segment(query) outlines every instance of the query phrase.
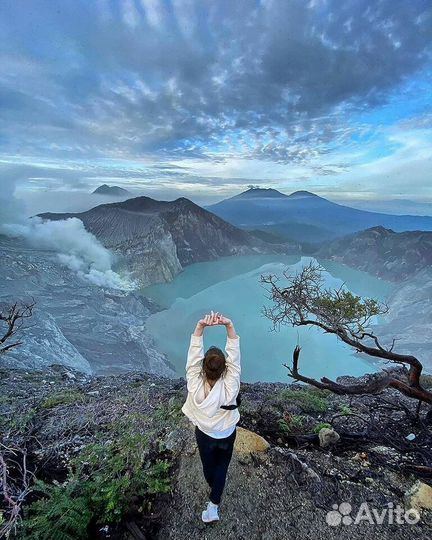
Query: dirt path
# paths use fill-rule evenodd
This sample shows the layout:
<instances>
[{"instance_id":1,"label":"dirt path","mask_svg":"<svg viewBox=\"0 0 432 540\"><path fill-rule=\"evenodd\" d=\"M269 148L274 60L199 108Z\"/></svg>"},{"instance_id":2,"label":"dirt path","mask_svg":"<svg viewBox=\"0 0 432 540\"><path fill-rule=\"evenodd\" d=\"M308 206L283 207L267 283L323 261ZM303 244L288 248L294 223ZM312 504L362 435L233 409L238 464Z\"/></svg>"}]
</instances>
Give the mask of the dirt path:
<instances>
[{"instance_id":1,"label":"dirt path","mask_svg":"<svg viewBox=\"0 0 432 540\"><path fill-rule=\"evenodd\" d=\"M201 512L205 507L208 491L202 472L199 456L192 431L188 434L186 446L181 459L172 502L158 536L160 540L328 540L354 540L365 538L404 540L412 539L425 540L430 537L431 528L423 526L403 525L389 526L364 524L332 527L326 524L326 512L332 509L332 503L347 500L354 506L364 500L375 501L375 506L383 504L382 488L368 487L361 484L340 485L331 477L315 481L296 475L296 480L292 474L292 460L274 447L264 453L246 457L235 452L229 469L223 501L220 506L220 522L208 525L201 522Z\"/></svg>"}]
</instances>

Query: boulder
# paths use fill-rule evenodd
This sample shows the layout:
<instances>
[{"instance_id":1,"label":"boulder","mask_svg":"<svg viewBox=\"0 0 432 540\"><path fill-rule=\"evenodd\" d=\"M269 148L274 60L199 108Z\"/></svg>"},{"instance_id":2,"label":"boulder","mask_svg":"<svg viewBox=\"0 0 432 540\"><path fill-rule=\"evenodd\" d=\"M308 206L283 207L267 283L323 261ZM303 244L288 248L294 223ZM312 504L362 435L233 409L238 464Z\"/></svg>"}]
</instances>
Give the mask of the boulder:
<instances>
[{"instance_id":1,"label":"boulder","mask_svg":"<svg viewBox=\"0 0 432 540\"><path fill-rule=\"evenodd\" d=\"M319 432L319 442L321 447L325 448L337 443L340 439L340 435L333 429L329 428L322 428Z\"/></svg>"},{"instance_id":2,"label":"boulder","mask_svg":"<svg viewBox=\"0 0 432 540\"><path fill-rule=\"evenodd\" d=\"M418 509L425 509L432 510L432 487L424 482L417 480L406 494L405 493L407 503L410 508Z\"/></svg>"},{"instance_id":3,"label":"boulder","mask_svg":"<svg viewBox=\"0 0 432 540\"><path fill-rule=\"evenodd\" d=\"M250 454L254 452L264 452L269 449L270 445L264 438L257 434L253 432L243 428L237 426L237 433L235 442L234 447L235 452L241 455Z\"/></svg>"}]
</instances>

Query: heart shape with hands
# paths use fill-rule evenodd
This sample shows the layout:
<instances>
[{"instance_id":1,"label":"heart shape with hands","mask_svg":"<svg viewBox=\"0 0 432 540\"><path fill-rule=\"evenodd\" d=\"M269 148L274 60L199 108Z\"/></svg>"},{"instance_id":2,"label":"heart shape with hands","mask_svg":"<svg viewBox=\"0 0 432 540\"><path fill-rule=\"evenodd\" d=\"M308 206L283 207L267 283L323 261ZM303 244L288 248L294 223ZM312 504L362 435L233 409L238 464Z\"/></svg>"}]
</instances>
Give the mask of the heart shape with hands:
<instances>
[{"instance_id":1,"label":"heart shape with hands","mask_svg":"<svg viewBox=\"0 0 432 540\"><path fill-rule=\"evenodd\" d=\"M221 313L217 312L213 312L213 309L210 314L206 314L199 322L200 325L204 327L205 326L213 326L220 325L227 326L231 324L231 320L223 316Z\"/></svg>"}]
</instances>

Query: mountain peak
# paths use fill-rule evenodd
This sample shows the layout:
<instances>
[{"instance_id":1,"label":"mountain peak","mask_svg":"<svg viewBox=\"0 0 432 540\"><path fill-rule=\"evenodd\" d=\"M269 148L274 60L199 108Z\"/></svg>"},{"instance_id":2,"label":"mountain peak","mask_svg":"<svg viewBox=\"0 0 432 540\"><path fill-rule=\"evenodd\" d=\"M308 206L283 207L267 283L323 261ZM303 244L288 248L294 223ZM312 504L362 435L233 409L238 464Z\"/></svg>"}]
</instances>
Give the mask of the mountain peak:
<instances>
[{"instance_id":1,"label":"mountain peak","mask_svg":"<svg viewBox=\"0 0 432 540\"><path fill-rule=\"evenodd\" d=\"M299 190L290 194L288 197L293 198L303 198L307 197L320 198L319 196L311 192L304 190Z\"/></svg>"},{"instance_id":2,"label":"mountain peak","mask_svg":"<svg viewBox=\"0 0 432 540\"><path fill-rule=\"evenodd\" d=\"M242 199L249 198L285 198L288 196L273 188L264 188L252 187L247 190L231 198L231 199L235 199L242 198Z\"/></svg>"},{"instance_id":3,"label":"mountain peak","mask_svg":"<svg viewBox=\"0 0 432 540\"><path fill-rule=\"evenodd\" d=\"M175 210L185 211L191 208L200 213L203 209L188 198L182 197L170 201L164 200L159 200L146 196L138 196L140 197L129 198L123 201L104 204L97 207L107 209L115 208L138 213L148 213L169 212Z\"/></svg>"},{"instance_id":4,"label":"mountain peak","mask_svg":"<svg viewBox=\"0 0 432 540\"><path fill-rule=\"evenodd\" d=\"M106 184L103 184L97 188L91 193L96 194L102 195L117 196L123 196L128 195L131 193L129 191L125 189L118 186L110 186Z\"/></svg>"},{"instance_id":5,"label":"mountain peak","mask_svg":"<svg viewBox=\"0 0 432 540\"><path fill-rule=\"evenodd\" d=\"M101 207L106 208L118 208L129 211L136 212L158 211L162 208L166 207L170 203L167 201L161 201L151 198L147 196L140 196L138 197L130 198L123 201L101 205Z\"/></svg>"}]
</instances>

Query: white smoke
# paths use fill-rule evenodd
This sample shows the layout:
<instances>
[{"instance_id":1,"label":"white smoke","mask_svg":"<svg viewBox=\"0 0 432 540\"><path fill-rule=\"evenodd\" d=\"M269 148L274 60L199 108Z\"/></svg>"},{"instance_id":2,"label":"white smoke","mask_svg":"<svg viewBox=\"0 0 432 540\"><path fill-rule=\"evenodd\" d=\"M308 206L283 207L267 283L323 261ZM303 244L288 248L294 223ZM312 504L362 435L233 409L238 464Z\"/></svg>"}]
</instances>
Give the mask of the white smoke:
<instances>
[{"instance_id":1,"label":"white smoke","mask_svg":"<svg viewBox=\"0 0 432 540\"><path fill-rule=\"evenodd\" d=\"M53 221L43 221L39 217L28 219L25 223L15 224L7 224L0 226L0 232L13 237L19 236L24 238L34 247L56 251L59 261L75 272L84 280L100 286L118 289L130 290L136 287L129 278L122 278L119 274L112 270L113 256L97 239L94 235L88 232L81 221L76 218L69 218L65 220Z\"/></svg>"}]
</instances>

